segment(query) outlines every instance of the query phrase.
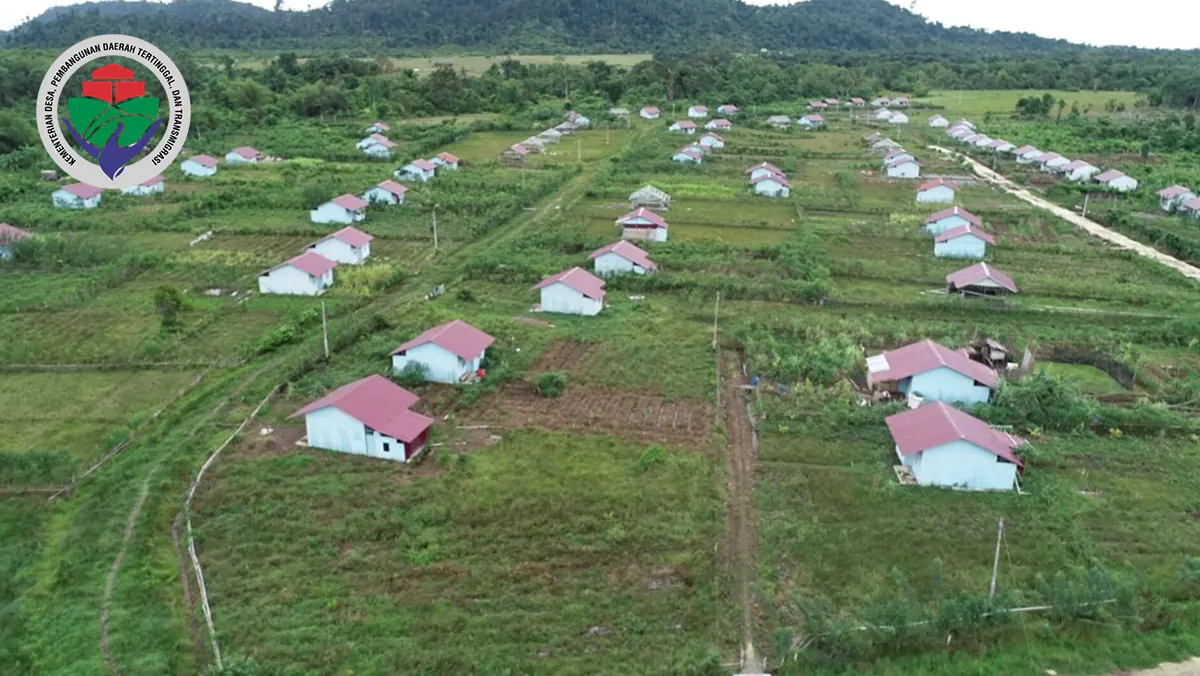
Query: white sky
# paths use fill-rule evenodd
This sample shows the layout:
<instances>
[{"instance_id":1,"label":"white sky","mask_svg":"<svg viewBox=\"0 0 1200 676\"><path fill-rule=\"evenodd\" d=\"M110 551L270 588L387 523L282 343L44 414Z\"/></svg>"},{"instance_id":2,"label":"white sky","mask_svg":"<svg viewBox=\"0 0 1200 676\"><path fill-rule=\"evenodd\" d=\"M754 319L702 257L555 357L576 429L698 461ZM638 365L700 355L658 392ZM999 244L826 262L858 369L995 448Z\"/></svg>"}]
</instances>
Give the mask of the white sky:
<instances>
[{"instance_id":1,"label":"white sky","mask_svg":"<svg viewBox=\"0 0 1200 676\"><path fill-rule=\"evenodd\" d=\"M887 0L895 4L908 7L929 18L947 25L962 25L985 29L1030 32L1044 36L1097 45L1112 45L1116 44L1179 49L1200 49L1200 33L1195 29L1200 22L1200 3L1195 0L1015 0ZM0 0L0 29L9 29L52 6L72 4L74 0ZM284 8L303 9L324 4L324 0L284 0ZM753 5L782 4L774 0L745 0ZM270 8L275 0L248 0L254 4Z\"/></svg>"}]
</instances>

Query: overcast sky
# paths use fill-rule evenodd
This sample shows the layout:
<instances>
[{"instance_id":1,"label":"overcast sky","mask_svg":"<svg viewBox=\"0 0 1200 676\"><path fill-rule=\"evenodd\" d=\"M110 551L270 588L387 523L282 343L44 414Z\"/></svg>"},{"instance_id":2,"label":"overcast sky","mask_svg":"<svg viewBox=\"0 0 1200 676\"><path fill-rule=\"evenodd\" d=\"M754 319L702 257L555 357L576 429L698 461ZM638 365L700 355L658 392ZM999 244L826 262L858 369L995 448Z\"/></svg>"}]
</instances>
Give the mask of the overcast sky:
<instances>
[{"instance_id":1,"label":"overcast sky","mask_svg":"<svg viewBox=\"0 0 1200 676\"><path fill-rule=\"evenodd\" d=\"M1200 49L1200 1L1191 0L887 0L895 4L912 8L924 16L947 25L963 25L986 29L1030 32L1044 36L1097 45L1128 44L1145 47ZM52 6L72 4L72 0L0 0L0 29L9 29ZM285 9L302 9L323 4L322 0L284 0ZM274 0L250 0L253 4L268 7L273 5ZM752 4L780 4L775 0L746 0Z\"/></svg>"}]
</instances>

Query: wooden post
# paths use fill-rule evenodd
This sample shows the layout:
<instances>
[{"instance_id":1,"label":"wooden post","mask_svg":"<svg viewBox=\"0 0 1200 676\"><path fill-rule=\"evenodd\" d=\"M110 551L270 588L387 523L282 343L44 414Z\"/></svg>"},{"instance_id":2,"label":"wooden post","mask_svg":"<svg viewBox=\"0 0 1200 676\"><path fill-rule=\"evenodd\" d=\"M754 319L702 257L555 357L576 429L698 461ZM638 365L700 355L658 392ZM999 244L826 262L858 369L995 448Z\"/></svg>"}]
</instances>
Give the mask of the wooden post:
<instances>
[{"instance_id":1,"label":"wooden post","mask_svg":"<svg viewBox=\"0 0 1200 676\"><path fill-rule=\"evenodd\" d=\"M606 139L605 144L609 146L610 140L610 131L612 131L608 128L606 128Z\"/></svg>"},{"instance_id":2,"label":"wooden post","mask_svg":"<svg viewBox=\"0 0 1200 676\"><path fill-rule=\"evenodd\" d=\"M1085 200L1082 211L1082 217L1086 218L1088 210L1090 198L1090 192L1085 193Z\"/></svg>"},{"instance_id":3,"label":"wooden post","mask_svg":"<svg viewBox=\"0 0 1200 676\"><path fill-rule=\"evenodd\" d=\"M325 302L323 300L321 304L322 316L322 326L323 334L324 352L327 362L330 358L330 354L327 330L327 323Z\"/></svg>"},{"instance_id":4,"label":"wooden post","mask_svg":"<svg viewBox=\"0 0 1200 676\"><path fill-rule=\"evenodd\" d=\"M989 590L989 602L993 599L995 594L998 570L1000 551L1004 527L1004 521L1002 517L998 523L998 530L994 556L993 567Z\"/></svg>"},{"instance_id":5,"label":"wooden post","mask_svg":"<svg viewBox=\"0 0 1200 676\"><path fill-rule=\"evenodd\" d=\"M577 139L577 162L582 163L581 139Z\"/></svg>"},{"instance_id":6,"label":"wooden post","mask_svg":"<svg viewBox=\"0 0 1200 676\"><path fill-rule=\"evenodd\" d=\"M719 311L720 293L718 290L716 297L714 312L713 341L712 340L713 349L716 350L718 345L718 329Z\"/></svg>"},{"instance_id":7,"label":"wooden post","mask_svg":"<svg viewBox=\"0 0 1200 676\"><path fill-rule=\"evenodd\" d=\"M433 208L432 215L433 240L435 251L439 248L437 228L436 205Z\"/></svg>"}]
</instances>

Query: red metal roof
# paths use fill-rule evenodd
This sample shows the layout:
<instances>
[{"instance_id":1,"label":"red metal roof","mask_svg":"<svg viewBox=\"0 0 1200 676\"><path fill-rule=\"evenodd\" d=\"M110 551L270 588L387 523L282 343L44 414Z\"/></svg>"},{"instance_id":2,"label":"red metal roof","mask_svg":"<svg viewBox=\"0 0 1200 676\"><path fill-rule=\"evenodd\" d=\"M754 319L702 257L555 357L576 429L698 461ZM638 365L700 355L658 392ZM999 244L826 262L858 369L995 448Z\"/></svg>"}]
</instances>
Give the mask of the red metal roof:
<instances>
[{"instance_id":1,"label":"red metal roof","mask_svg":"<svg viewBox=\"0 0 1200 676\"><path fill-rule=\"evenodd\" d=\"M718 112L735 112L739 110L739 107L733 104L723 104L718 107Z\"/></svg>"},{"instance_id":2,"label":"red metal roof","mask_svg":"<svg viewBox=\"0 0 1200 676\"><path fill-rule=\"evenodd\" d=\"M773 181L790 189L792 187L785 177L773 173L761 175L757 178L751 180L751 185L755 185L761 182L769 180Z\"/></svg>"},{"instance_id":3,"label":"red metal roof","mask_svg":"<svg viewBox=\"0 0 1200 676\"><path fill-rule=\"evenodd\" d=\"M839 100L835 98L827 98L823 101L828 105L837 105L839 102Z\"/></svg>"},{"instance_id":4,"label":"red metal roof","mask_svg":"<svg viewBox=\"0 0 1200 676\"><path fill-rule=\"evenodd\" d=\"M30 236L29 232L8 224L0 223L0 243L9 243L22 240Z\"/></svg>"},{"instance_id":5,"label":"red metal roof","mask_svg":"<svg viewBox=\"0 0 1200 676\"><path fill-rule=\"evenodd\" d=\"M1171 199L1192 192L1189 188L1181 185L1175 185L1159 191L1157 194L1161 199Z\"/></svg>"},{"instance_id":6,"label":"red metal roof","mask_svg":"<svg viewBox=\"0 0 1200 676\"><path fill-rule=\"evenodd\" d=\"M213 158L207 155L202 154L189 157L186 161L191 161L207 167L217 167L217 161Z\"/></svg>"},{"instance_id":7,"label":"red metal roof","mask_svg":"<svg viewBox=\"0 0 1200 676\"><path fill-rule=\"evenodd\" d=\"M857 97L852 97L850 102L857 104L865 103L864 99Z\"/></svg>"},{"instance_id":8,"label":"red metal roof","mask_svg":"<svg viewBox=\"0 0 1200 676\"><path fill-rule=\"evenodd\" d=\"M980 263L952 273L946 276L946 282L956 288L962 288L990 279L1013 293L1019 292L1016 285L1008 275L990 266L986 263Z\"/></svg>"},{"instance_id":9,"label":"red metal roof","mask_svg":"<svg viewBox=\"0 0 1200 676\"><path fill-rule=\"evenodd\" d=\"M786 174L773 164L767 162L763 162L747 168L744 172L744 174L748 174L760 168L764 168L780 176L786 177Z\"/></svg>"},{"instance_id":10,"label":"red metal roof","mask_svg":"<svg viewBox=\"0 0 1200 676\"><path fill-rule=\"evenodd\" d=\"M660 108L653 106L642 107L642 112L650 114L656 114L660 113Z\"/></svg>"},{"instance_id":11,"label":"red metal roof","mask_svg":"<svg viewBox=\"0 0 1200 676\"><path fill-rule=\"evenodd\" d=\"M339 388L293 413L289 418L295 418L328 407L333 407L358 420L371 429L407 443L416 439L434 423L432 419L412 411L410 407L420 400L417 396L380 375L373 375Z\"/></svg>"},{"instance_id":12,"label":"red metal roof","mask_svg":"<svg viewBox=\"0 0 1200 676\"><path fill-rule=\"evenodd\" d=\"M992 149L997 149L1005 145L1010 145L1007 141L1003 140L993 140L984 147Z\"/></svg>"},{"instance_id":13,"label":"red metal roof","mask_svg":"<svg viewBox=\"0 0 1200 676\"><path fill-rule=\"evenodd\" d=\"M392 142L386 137L378 133L374 133L368 137L386 148L392 148L396 146L396 144Z\"/></svg>"},{"instance_id":14,"label":"red metal roof","mask_svg":"<svg viewBox=\"0 0 1200 676\"><path fill-rule=\"evenodd\" d=\"M955 207L946 209L933 214L927 219L926 224L934 223L953 216L958 216L979 227L983 223L979 217L964 209L959 207Z\"/></svg>"},{"instance_id":15,"label":"red metal roof","mask_svg":"<svg viewBox=\"0 0 1200 676\"><path fill-rule=\"evenodd\" d=\"M1127 176L1124 173L1117 170L1109 170L1102 173L1095 177L1096 182L1105 183Z\"/></svg>"},{"instance_id":16,"label":"red metal roof","mask_svg":"<svg viewBox=\"0 0 1200 676\"><path fill-rule=\"evenodd\" d=\"M617 219L616 223L620 225L625 225L627 221L638 219L646 220L658 228L667 228L668 224L663 218L656 213L643 207L637 209Z\"/></svg>"},{"instance_id":17,"label":"red metal roof","mask_svg":"<svg viewBox=\"0 0 1200 676\"><path fill-rule=\"evenodd\" d=\"M907 155L912 156L912 154L905 150L901 149L897 149L889 152L884 156L885 161L901 155Z\"/></svg>"},{"instance_id":18,"label":"red metal roof","mask_svg":"<svg viewBox=\"0 0 1200 676\"><path fill-rule=\"evenodd\" d=\"M529 154L530 150L519 144L515 144L507 150L518 154L523 156Z\"/></svg>"},{"instance_id":19,"label":"red metal roof","mask_svg":"<svg viewBox=\"0 0 1200 676\"><path fill-rule=\"evenodd\" d=\"M1183 206L1186 210L1193 211L1200 211L1200 197L1194 197L1184 202Z\"/></svg>"},{"instance_id":20,"label":"red metal roof","mask_svg":"<svg viewBox=\"0 0 1200 676\"><path fill-rule=\"evenodd\" d=\"M103 189L81 183L66 185L62 189L71 194L82 199L89 199L102 193Z\"/></svg>"},{"instance_id":21,"label":"red metal roof","mask_svg":"<svg viewBox=\"0 0 1200 676\"><path fill-rule=\"evenodd\" d=\"M246 146L242 147L234 148L231 152L239 155L247 159L254 159L262 155L262 153L251 147Z\"/></svg>"},{"instance_id":22,"label":"red metal roof","mask_svg":"<svg viewBox=\"0 0 1200 676\"><path fill-rule=\"evenodd\" d=\"M951 350L929 339L881 354L887 368L868 374L869 382L876 383L896 381L943 367L949 368L988 387L995 387L999 379L995 371L968 358L965 354Z\"/></svg>"},{"instance_id":23,"label":"red metal roof","mask_svg":"<svg viewBox=\"0 0 1200 676\"><path fill-rule=\"evenodd\" d=\"M816 114L810 114L805 117L811 122L825 122L824 118L820 115Z\"/></svg>"},{"instance_id":24,"label":"red metal roof","mask_svg":"<svg viewBox=\"0 0 1200 676\"><path fill-rule=\"evenodd\" d=\"M368 202L357 196L349 194L345 194L331 200L332 203L345 209L351 211L359 211L369 206Z\"/></svg>"},{"instance_id":25,"label":"red metal roof","mask_svg":"<svg viewBox=\"0 0 1200 676\"><path fill-rule=\"evenodd\" d=\"M920 162L914 159L910 159L905 157L896 157L885 162L885 166L888 168L892 168L898 166L911 163L920 166L924 166Z\"/></svg>"},{"instance_id":26,"label":"red metal roof","mask_svg":"<svg viewBox=\"0 0 1200 676\"><path fill-rule=\"evenodd\" d=\"M703 105L694 105L688 110L694 110L700 112L707 112L707 107Z\"/></svg>"},{"instance_id":27,"label":"red metal roof","mask_svg":"<svg viewBox=\"0 0 1200 676\"><path fill-rule=\"evenodd\" d=\"M937 179L923 184L918 188L918 192L924 192L924 191L942 186L945 186L957 192L960 188L957 184L941 179Z\"/></svg>"},{"instance_id":28,"label":"red metal roof","mask_svg":"<svg viewBox=\"0 0 1200 676\"><path fill-rule=\"evenodd\" d=\"M456 156L447 152L442 152L436 156L446 162L453 164L458 164L460 159Z\"/></svg>"},{"instance_id":29,"label":"red metal roof","mask_svg":"<svg viewBox=\"0 0 1200 676\"><path fill-rule=\"evenodd\" d=\"M1036 161L1041 164L1045 164L1058 159L1067 159L1057 153L1053 152L1048 152L1040 156Z\"/></svg>"},{"instance_id":30,"label":"red metal roof","mask_svg":"<svg viewBox=\"0 0 1200 676\"><path fill-rule=\"evenodd\" d=\"M370 126L376 127L385 131L390 131L390 127L387 123L380 121L376 121Z\"/></svg>"},{"instance_id":31,"label":"red metal roof","mask_svg":"<svg viewBox=\"0 0 1200 676\"><path fill-rule=\"evenodd\" d=\"M534 288L541 289L557 283L562 283L591 299L600 300L604 298L606 292L604 291L605 281L579 267L575 267L560 273L547 277L537 284Z\"/></svg>"},{"instance_id":32,"label":"red metal roof","mask_svg":"<svg viewBox=\"0 0 1200 676\"><path fill-rule=\"evenodd\" d=\"M416 159L405 166L414 166L424 171L435 171L437 166L424 159Z\"/></svg>"},{"instance_id":33,"label":"red metal roof","mask_svg":"<svg viewBox=\"0 0 1200 676\"><path fill-rule=\"evenodd\" d=\"M1015 154L1020 155L1024 155L1031 152L1037 152L1038 150L1036 147L1029 145L1019 147L1015 150Z\"/></svg>"},{"instance_id":34,"label":"red metal roof","mask_svg":"<svg viewBox=\"0 0 1200 676\"><path fill-rule=\"evenodd\" d=\"M392 354L399 354L428 343L432 343L465 360L470 361L481 355L495 340L492 336L461 320L455 320L427 330L415 338L398 347Z\"/></svg>"},{"instance_id":35,"label":"red metal roof","mask_svg":"<svg viewBox=\"0 0 1200 676\"><path fill-rule=\"evenodd\" d=\"M681 120L676 123L677 126L682 129L695 128L695 123L690 120Z\"/></svg>"},{"instance_id":36,"label":"red metal roof","mask_svg":"<svg viewBox=\"0 0 1200 676\"><path fill-rule=\"evenodd\" d=\"M1063 167L1062 168L1065 172L1070 172L1081 168L1093 166L1088 162L1081 160L1077 160L1071 162Z\"/></svg>"},{"instance_id":37,"label":"red metal roof","mask_svg":"<svg viewBox=\"0 0 1200 676\"><path fill-rule=\"evenodd\" d=\"M401 197L410 189L408 187L391 180L386 180L376 186L396 196Z\"/></svg>"},{"instance_id":38,"label":"red metal roof","mask_svg":"<svg viewBox=\"0 0 1200 676\"><path fill-rule=\"evenodd\" d=\"M335 268L337 263L318 254L310 252L306 252L283 263L263 273L265 275L287 266L292 266L314 277L318 277Z\"/></svg>"},{"instance_id":39,"label":"red metal roof","mask_svg":"<svg viewBox=\"0 0 1200 676\"><path fill-rule=\"evenodd\" d=\"M142 187L149 187L164 182L165 179L161 174L139 184Z\"/></svg>"},{"instance_id":40,"label":"red metal roof","mask_svg":"<svg viewBox=\"0 0 1200 676\"><path fill-rule=\"evenodd\" d=\"M822 101L813 101L809 103L809 107L814 108L821 109L827 107L826 103Z\"/></svg>"},{"instance_id":41,"label":"red metal roof","mask_svg":"<svg viewBox=\"0 0 1200 676\"><path fill-rule=\"evenodd\" d=\"M714 126L723 128L732 126L732 124L729 120L721 118L711 120L710 124Z\"/></svg>"},{"instance_id":42,"label":"red metal roof","mask_svg":"<svg viewBox=\"0 0 1200 676\"><path fill-rule=\"evenodd\" d=\"M720 135L710 131L703 136L714 138L719 141L723 143L725 142L725 139Z\"/></svg>"},{"instance_id":43,"label":"red metal roof","mask_svg":"<svg viewBox=\"0 0 1200 676\"><path fill-rule=\"evenodd\" d=\"M702 160L702 153L691 149L692 148L682 148L677 154L682 154L690 157L697 160Z\"/></svg>"},{"instance_id":44,"label":"red metal roof","mask_svg":"<svg viewBox=\"0 0 1200 676\"><path fill-rule=\"evenodd\" d=\"M887 417L885 421L901 455L908 456L958 441L965 441L1005 459L1023 469L1023 463L1015 456L1014 449L1026 443L1024 439L993 429L985 422L960 411L942 402L933 402L908 411Z\"/></svg>"},{"instance_id":45,"label":"red metal roof","mask_svg":"<svg viewBox=\"0 0 1200 676\"><path fill-rule=\"evenodd\" d=\"M623 240L598 249L589 256L589 260L593 260L607 253L614 253L647 270L657 270L657 264L650 260L647 253L638 247Z\"/></svg>"},{"instance_id":46,"label":"red metal roof","mask_svg":"<svg viewBox=\"0 0 1200 676\"><path fill-rule=\"evenodd\" d=\"M329 239L336 239L354 247L361 247L373 241L374 237L353 227L348 226L328 236L320 241L325 241Z\"/></svg>"},{"instance_id":47,"label":"red metal roof","mask_svg":"<svg viewBox=\"0 0 1200 676\"><path fill-rule=\"evenodd\" d=\"M961 236L971 235L979 238L989 244L995 244L994 237L989 234L970 225L965 225L948 230L940 234L935 237L935 242L946 242Z\"/></svg>"}]
</instances>

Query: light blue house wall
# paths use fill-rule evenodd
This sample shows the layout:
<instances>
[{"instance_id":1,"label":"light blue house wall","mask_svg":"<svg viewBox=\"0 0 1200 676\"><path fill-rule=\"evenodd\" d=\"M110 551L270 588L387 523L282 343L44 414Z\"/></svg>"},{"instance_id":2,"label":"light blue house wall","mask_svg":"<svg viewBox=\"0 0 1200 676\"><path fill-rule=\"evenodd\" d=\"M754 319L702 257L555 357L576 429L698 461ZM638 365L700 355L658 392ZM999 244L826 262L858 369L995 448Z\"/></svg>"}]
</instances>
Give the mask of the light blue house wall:
<instances>
[{"instance_id":1,"label":"light blue house wall","mask_svg":"<svg viewBox=\"0 0 1200 676\"><path fill-rule=\"evenodd\" d=\"M901 456L897 448L897 455L902 463L910 468L918 484L924 486L956 487L972 490L1012 490L1017 476L1017 466L967 441L959 440L912 455Z\"/></svg>"},{"instance_id":2,"label":"light blue house wall","mask_svg":"<svg viewBox=\"0 0 1200 676\"><path fill-rule=\"evenodd\" d=\"M307 414L305 418L309 447L404 462L407 456L405 444L401 441L378 432L370 430L360 421L336 408L329 406Z\"/></svg>"},{"instance_id":3,"label":"light blue house wall","mask_svg":"<svg viewBox=\"0 0 1200 676\"><path fill-rule=\"evenodd\" d=\"M930 401L941 401L949 403L985 403L989 400L991 391L988 387L976 384L974 380L946 367L940 367L902 380L897 383L898 390L906 396L915 393Z\"/></svg>"},{"instance_id":4,"label":"light blue house wall","mask_svg":"<svg viewBox=\"0 0 1200 676\"><path fill-rule=\"evenodd\" d=\"M392 355L393 368L396 373L400 373L411 363L419 363L425 367L427 380L440 383L457 384L464 374L476 372L480 366L483 355L481 354L469 361L465 360L433 343L426 343L406 351L406 355Z\"/></svg>"},{"instance_id":5,"label":"light blue house wall","mask_svg":"<svg viewBox=\"0 0 1200 676\"><path fill-rule=\"evenodd\" d=\"M970 221L958 214L952 214L936 221L928 223L924 226L925 231L936 236L950 230L971 224Z\"/></svg>"},{"instance_id":6,"label":"light blue house wall","mask_svg":"<svg viewBox=\"0 0 1200 676\"><path fill-rule=\"evenodd\" d=\"M986 253L986 241L973 235L962 235L944 242L936 242L934 252L936 257L974 259L979 260L984 258Z\"/></svg>"}]
</instances>

